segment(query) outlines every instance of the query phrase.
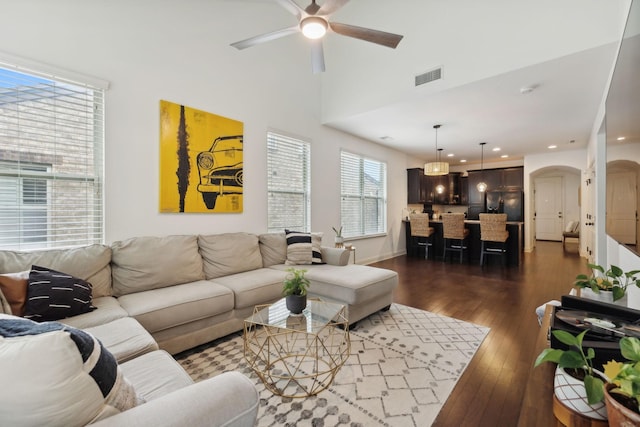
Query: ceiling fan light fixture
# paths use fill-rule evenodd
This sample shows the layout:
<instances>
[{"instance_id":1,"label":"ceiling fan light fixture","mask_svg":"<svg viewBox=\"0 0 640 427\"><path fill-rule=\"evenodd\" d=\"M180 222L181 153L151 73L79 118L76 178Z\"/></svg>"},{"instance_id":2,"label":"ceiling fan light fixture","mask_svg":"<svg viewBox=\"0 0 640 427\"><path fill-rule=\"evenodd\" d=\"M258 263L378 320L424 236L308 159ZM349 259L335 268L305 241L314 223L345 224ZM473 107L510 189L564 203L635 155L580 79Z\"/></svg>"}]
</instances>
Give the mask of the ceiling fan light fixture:
<instances>
[{"instance_id":1,"label":"ceiling fan light fixture","mask_svg":"<svg viewBox=\"0 0 640 427\"><path fill-rule=\"evenodd\" d=\"M312 16L303 19L300 23L300 27L302 32L304 36L310 39L318 39L323 37L326 33L328 26L327 21L320 17Z\"/></svg>"}]
</instances>

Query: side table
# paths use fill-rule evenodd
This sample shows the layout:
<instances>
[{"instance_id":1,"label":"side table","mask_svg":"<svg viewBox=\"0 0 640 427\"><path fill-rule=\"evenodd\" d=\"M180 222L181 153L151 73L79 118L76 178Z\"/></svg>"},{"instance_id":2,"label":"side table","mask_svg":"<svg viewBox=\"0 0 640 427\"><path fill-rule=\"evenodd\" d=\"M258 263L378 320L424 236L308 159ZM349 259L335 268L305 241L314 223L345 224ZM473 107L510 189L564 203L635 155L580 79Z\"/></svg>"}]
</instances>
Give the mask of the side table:
<instances>
[{"instance_id":1,"label":"side table","mask_svg":"<svg viewBox=\"0 0 640 427\"><path fill-rule=\"evenodd\" d=\"M291 315L286 306L285 300L282 299L273 304L256 306L252 316L244 321L244 355L248 364L264 383L266 387L275 394L287 397L305 397L317 394L330 386L336 374L348 359L350 352L350 344L346 308L342 305L316 300L308 300L307 306L301 315Z\"/></svg>"}]
</instances>

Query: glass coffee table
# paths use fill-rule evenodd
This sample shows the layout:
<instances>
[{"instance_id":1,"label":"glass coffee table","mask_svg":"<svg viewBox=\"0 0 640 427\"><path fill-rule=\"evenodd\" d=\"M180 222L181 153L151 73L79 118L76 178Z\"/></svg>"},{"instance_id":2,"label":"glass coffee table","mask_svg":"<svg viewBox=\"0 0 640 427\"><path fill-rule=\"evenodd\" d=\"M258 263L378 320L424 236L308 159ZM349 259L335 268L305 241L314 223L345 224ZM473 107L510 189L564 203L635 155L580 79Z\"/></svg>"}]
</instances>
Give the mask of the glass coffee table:
<instances>
[{"instance_id":1,"label":"glass coffee table","mask_svg":"<svg viewBox=\"0 0 640 427\"><path fill-rule=\"evenodd\" d=\"M268 389L277 395L288 397L305 397L317 394L330 386L336 374L348 359L350 352L350 343L346 310L344 305L309 299L305 309L301 315L291 315L285 304L284 298L272 304L256 306L252 316L244 321L244 356L249 365L260 378Z\"/></svg>"}]
</instances>

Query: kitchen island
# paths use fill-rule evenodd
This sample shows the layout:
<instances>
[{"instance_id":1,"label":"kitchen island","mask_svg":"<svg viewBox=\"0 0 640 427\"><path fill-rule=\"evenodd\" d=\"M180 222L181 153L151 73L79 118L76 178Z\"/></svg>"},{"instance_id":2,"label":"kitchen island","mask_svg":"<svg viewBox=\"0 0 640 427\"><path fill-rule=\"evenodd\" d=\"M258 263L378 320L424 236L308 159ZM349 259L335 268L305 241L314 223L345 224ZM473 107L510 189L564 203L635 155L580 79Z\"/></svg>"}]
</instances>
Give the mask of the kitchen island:
<instances>
[{"instance_id":1,"label":"kitchen island","mask_svg":"<svg viewBox=\"0 0 640 427\"><path fill-rule=\"evenodd\" d=\"M507 263L510 265L520 265L524 244L524 222L514 221L508 221L506 226L509 236L507 243ZM470 233L467 242L469 250L467 254L469 261L479 263L480 259L481 246L480 233L480 220L465 220L465 225L469 230ZM442 221L438 220L430 220L430 225L435 231L432 237L432 246L429 251L430 255L436 258L442 259L444 245ZM410 220L403 220L405 228L407 255L412 256L417 255L411 245L411 237ZM485 263L495 263L499 262L499 257L488 257Z\"/></svg>"}]
</instances>

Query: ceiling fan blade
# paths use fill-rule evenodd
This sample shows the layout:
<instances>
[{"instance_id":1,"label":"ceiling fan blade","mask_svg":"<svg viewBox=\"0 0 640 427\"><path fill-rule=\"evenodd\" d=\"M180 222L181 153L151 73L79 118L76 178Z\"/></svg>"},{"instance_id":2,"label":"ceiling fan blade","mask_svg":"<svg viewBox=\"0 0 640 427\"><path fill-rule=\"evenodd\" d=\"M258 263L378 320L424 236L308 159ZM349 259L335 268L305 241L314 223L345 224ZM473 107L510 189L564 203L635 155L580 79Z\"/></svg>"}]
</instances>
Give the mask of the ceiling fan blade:
<instances>
[{"instance_id":1,"label":"ceiling fan blade","mask_svg":"<svg viewBox=\"0 0 640 427\"><path fill-rule=\"evenodd\" d=\"M324 16L330 15L338 10L344 6L350 0L326 0L322 6L317 14Z\"/></svg>"},{"instance_id":2,"label":"ceiling fan blade","mask_svg":"<svg viewBox=\"0 0 640 427\"><path fill-rule=\"evenodd\" d=\"M300 30L298 25L295 26L278 30L249 38L244 40L233 43L230 45L239 50L245 49L252 46L273 40L293 34L299 32Z\"/></svg>"},{"instance_id":3,"label":"ceiling fan blade","mask_svg":"<svg viewBox=\"0 0 640 427\"><path fill-rule=\"evenodd\" d=\"M400 41L402 40L403 36L391 33L360 27L345 24L329 22L329 25L332 31L345 36L356 38L392 48L396 48Z\"/></svg>"},{"instance_id":4,"label":"ceiling fan blade","mask_svg":"<svg viewBox=\"0 0 640 427\"><path fill-rule=\"evenodd\" d=\"M293 0L274 0L278 3L284 8L294 15L300 20L303 15L304 17L304 9L303 9Z\"/></svg>"},{"instance_id":5,"label":"ceiling fan blade","mask_svg":"<svg viewBox=\"0 0 640 427\"><path fill-rule=\"evenodd\" d=\"M323 47L321 39L311 40L311 52L312 66L312 70L314 74L320 73L325 71L325 65L324 60Z\"/></svg>"},{"instance_id":6,"label":"ceiling fan blade","mask_svg":"<svg viewBox=\"0 0 640 427\"><path fill-rule=\"evenodd\" d=\"M317 5L314 0L312 0L312 3L310 4L304 9L306 13L312 16L316 14L320 9L320 6Z\"/></svg>"}]
</instances>

